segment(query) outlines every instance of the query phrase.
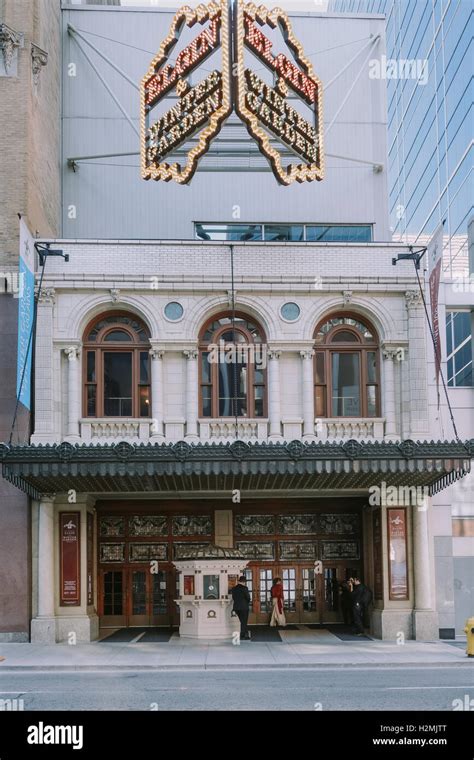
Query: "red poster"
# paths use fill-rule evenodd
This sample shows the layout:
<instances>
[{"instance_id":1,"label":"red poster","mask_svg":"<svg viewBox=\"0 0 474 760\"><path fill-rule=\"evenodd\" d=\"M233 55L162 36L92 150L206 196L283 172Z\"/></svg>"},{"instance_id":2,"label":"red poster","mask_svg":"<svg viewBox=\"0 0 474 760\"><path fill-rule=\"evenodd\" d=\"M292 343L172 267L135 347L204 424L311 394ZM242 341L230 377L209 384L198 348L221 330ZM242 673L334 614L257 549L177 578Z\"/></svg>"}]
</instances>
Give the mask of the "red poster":
<instances>
[{"instance_id":1,"label":"red poster","mask_svg":"<svg viewBox=\"0 0 474 760\"><path fill-rule=\"evenodd\" d=\"M80 512L73 512L71 513L60 513L60 606L80 606Z\"/></svg>"},{"instance_id":2,"label":"red poster","mask_svg":"<svg viewBox=\"0 0 474 760\"><path fill-rule=\"evenodd\" d=\"M87 605L93 605L94 598L93 575L93 559L94 555L93 550L93 533L94 519L92 514L88 512L87 515Z\"/></svg>"},{"instance_id":3,"label":"red poster","mask_svg":"<svg viewBox=\"0 0 474 760\"><path fill-rule=\"evenodd\" d=\"M184 578L184 595L193 595L195 594L194 587L194 576L190 575L185 575Z\"/></svg>"},{"instance_id":4,"label":"red poster","mask_svg":"<svg viewBox=\"0 0 474 760\"><path fill-rule=\"evenodd\" d=\"M374 598L378 600L383 600L383 563L382 540L382 523L381 510L378 509L373 512L373 546L374 568Z\"/></svg>"},{"instance_id":5,"label":"red poster","mask_svg":"<svg viewBox=\"0 0 474 760\"><path fill-rule=\"evenodd\" d=\"M404 601L408 600L408 574L407 551L407 533L406 508L392 508L387 509L388 543L389 581L389 600Z\"/></svg>"}]
</instances>

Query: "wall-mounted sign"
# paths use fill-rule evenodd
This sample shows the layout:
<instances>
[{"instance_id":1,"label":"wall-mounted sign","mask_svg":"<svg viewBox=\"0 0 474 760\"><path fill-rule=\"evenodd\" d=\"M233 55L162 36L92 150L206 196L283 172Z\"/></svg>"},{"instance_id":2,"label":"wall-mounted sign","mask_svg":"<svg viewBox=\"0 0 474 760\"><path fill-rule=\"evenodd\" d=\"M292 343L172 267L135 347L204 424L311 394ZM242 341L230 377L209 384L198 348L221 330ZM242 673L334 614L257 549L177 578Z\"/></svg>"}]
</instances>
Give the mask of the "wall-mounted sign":
<instances>
[{"instance_id":1,"label":"wall-mounted sign","mask_svg":"<svg viewBox=\"0 0 474 760\"><path fill-rule=\"evenodd\" d=\"M188 183L196 170L199 158L206 152L213 137L217 135L224 120L232 110L230 87L229 20L228 4L225 0L198 6L194 11L186 5L175 13L168 37L163 41L158 52L141 84L141 174L144 179L173 180L181 184ZM184 162L167 163L166 159L179 147L197 134L198 138L186 154ZM202 70L203 78L194 85L190 85L190 75L208 58L212 59L213 71ZM170 63L179 41L189 35L189 31L197 26L200 30L176 55L174 63ZM165 97L172 92L176 95L174 101Z\"/></svg>"},{"instance_id":2,"label":"wall-mounted sign","mask_svg":"<svg viewBox=\"0 0 474 760\"><path fill-rule=\"evenodd\" d=\"M377 600L383 600L383 558L382 535L382 522L381 509L379 508L374 511L372 516L373 522L373 548L374 570L374 598Z\"/></svg>"},{"instance_id":3,"label":"wall-mounted sign","mask_svg":"<svg viewBox=\"0 0 474 760\"><path fill-rule=\"evenodd\" d=\"M389 599L397 601L407 601L409 597L408 586L407 534L407 529L406 508L392 508L387 510L388 548L389 580Z\"/></svg>"},{"instance_id":4,"label":"wall-mounted sign","mask_svg":"<svg viewBox=\"0 0 474 760\"><path fill-rule=\"evenodd\" d=\"M60 606L80 606L80 512L64 512L60 514Z\"/></svg>"},{"instance_id":5,"label":"wall-mounted sign","mask_svg":"<svg viewBox=\"0 0 474 760\"><path fill-rule=\"evenodd\" d=\"M233 4L220 0L195 8L183 7L175 15L169 33L141 83L141 172L142 178L189 183L199 162L232 110L245 122L249 133L256 141L262 154L267 158L278 181L286 186L294 182L321 180L324 174L322 131L322 86L293 31L287 14L278 8L272 10L241 0ZM184 161L169 161L179 148ZM197 26L199 31L189 39L190 31ZM187 151L183 148L188 142L192 147Z\"/></svg>"},{"instance_id":6,"label":"wall-mounted sign","mask_svg":"<svg viewBox=\"0 0 474 760\"><path fill-rule=\"evenodd\" d=\"M94 601L94 518L92 513L87 512L87 604L92 605Z\"/></svg>"}]
</instances>

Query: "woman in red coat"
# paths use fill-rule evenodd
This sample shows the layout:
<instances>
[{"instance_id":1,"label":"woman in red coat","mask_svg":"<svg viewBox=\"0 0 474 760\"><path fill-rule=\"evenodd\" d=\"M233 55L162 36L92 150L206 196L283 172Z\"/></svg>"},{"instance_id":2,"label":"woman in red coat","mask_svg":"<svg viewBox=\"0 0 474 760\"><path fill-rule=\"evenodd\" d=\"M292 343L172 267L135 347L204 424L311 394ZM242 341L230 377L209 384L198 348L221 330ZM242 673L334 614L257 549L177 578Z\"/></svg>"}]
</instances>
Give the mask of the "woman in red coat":
<instances>
[{"instance_id":1,"label":"woman in red coat","mask_svg":"<svg viewBox=\"0 0 474 760\"><path fill-rule=\"evenodd\" d=\"M286 626L286 620L284 612L284 607L283 586L281 578L278 577L273 579L273 585L271 590L271 594L273 607L270 626Z\"/></svg>"}]
</instances>

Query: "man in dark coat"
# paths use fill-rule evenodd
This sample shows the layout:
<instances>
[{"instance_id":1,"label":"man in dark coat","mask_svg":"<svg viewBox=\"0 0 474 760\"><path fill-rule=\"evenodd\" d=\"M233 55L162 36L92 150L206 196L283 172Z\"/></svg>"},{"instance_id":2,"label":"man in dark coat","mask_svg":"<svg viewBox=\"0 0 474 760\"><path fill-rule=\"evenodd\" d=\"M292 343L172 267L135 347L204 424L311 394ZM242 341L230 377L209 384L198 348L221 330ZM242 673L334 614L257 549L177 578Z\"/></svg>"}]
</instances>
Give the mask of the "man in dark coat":
<instances>
[{"instance_id":1,"label":"man in dark coat","mask_svg":"<svg viewBox=\"0 0 474 760\"><path fill-rule=\"evenodd\" d=\"M250 636L247 625L248 621L250 602L250 594L246 584L246 576L240 576L238 582L231 591L233 602L233 609L240 621L241 628L240 635L240 640L250 640Z\"/></svg>"},{"instance_id":2,"label":"man in dark coat","mask_svg":"<svg viewBox=\"0 0 474 760\"><path fill-rule=\"evenodd\" d=\"M369 588L362 583L359 578L355 577L352 580L352 612L356 635L360 636L364 635L364 622L368 614L368 605L370 604L372 597L372 593Z\"/></svg>"}]
</instances>

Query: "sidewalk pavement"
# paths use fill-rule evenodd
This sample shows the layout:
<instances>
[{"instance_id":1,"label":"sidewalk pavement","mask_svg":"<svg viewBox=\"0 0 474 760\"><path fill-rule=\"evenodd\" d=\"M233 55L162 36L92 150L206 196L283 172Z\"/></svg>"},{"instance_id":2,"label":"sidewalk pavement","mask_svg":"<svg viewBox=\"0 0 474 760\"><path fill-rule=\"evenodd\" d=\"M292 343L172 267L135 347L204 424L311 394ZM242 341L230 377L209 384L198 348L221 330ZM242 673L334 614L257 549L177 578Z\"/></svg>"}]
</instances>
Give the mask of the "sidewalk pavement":
<instances>
[{"instance_id":1,"label":"sidewalk pavement","mask_svg":"<svg viewBox=\"0 0 474 760\"><path fill-rule=\"evenodd\" d=\"M468 658L461 642L434 641L430 642L406 641L402 646L392 642L366 639L354 642L343 641L326 630L312 630L302 627L298 630L280 631L282 642L242 642L237 646L230 641L218 641L182 639L175 633L167 643L145 642L128 643L99 641L85 644L70 645L66 644L42 645L23 643L11 643L0 645L0 671L42 670L48 671L195 670L204 670L302 668L326 668L349 667L363 668L382 667L428 667L473 666L474 659Z\"/></svg>"}]
</instances>

